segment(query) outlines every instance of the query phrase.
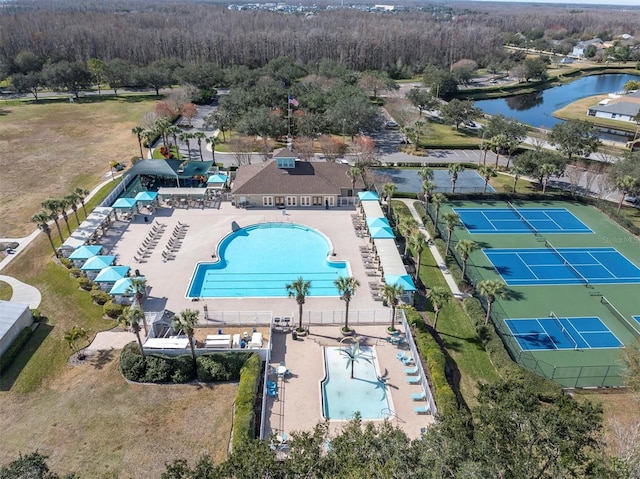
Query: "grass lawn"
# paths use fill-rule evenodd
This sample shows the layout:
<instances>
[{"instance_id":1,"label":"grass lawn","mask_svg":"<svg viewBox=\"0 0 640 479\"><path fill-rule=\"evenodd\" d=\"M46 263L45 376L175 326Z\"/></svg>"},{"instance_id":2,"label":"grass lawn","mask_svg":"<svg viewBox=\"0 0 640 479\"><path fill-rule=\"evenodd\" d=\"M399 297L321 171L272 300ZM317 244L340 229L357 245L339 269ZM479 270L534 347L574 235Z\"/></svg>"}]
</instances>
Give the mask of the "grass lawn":
<instances>
[{"instance_id":1,"label":"grass lawn","mask_svg":"<svg viewBox=\"0 0 640 479\"><path fill-rule=\"evenodd\" d=\"M76 187L92 188L109 170L110 161L127 162L132 156L140 155L136 137L131 132L131 128L141 123L143 114L153 109L158 100L154 97L113 97L101 101L82 99L72 104L63 102L23 103L13 106L3 105L0 109L0 147L5 153L0 158L0 237L20 237L29 234L35 227L29 220L31 216L39 211L41 201L49 197L62 197L68 194Z\"/></svg>"},{"instance_id":2,"label":"grass lawn","mask_svg":"<svg viewBox=\"0 0 640 479\"><path fill-rule=\"evenodd\" d=\"M0 281L0 300L4 300L6 301L10 300L13 292L12 288L9 284L2 281Z\"/></svg>"},{"instance_id":3,"label":"grass lawn","mask_svg":"<svg viewBox=\"0 0 640 479\"><path fill-rule=\"evenodd\" d=\"M626 131L631 135L635 133L637 125L633 122L617 121L612 119L598 118L585 115L589 107L597 104L602 100L608 98L608 95L596 95L579 100L570 104L565 107L555 111L553 115L558 118L566 120L575 119L586 121L599 126L610 127Z\"/></svg>"},{"instance_id":4,"label":"grass lawn","mask_svg":"<svg viewBox=\"0 0 640 479\"><path fill-rule=\"evenodd\" d=\"M460 373L460 384L456 385L459 389L465 401L469 405L475 404L478 383L492 382L498 379L498 375L488 356L481 346L479 339L461 304L458 300L453 300L441 310L438 320L438 332L444 344L447 353ZM448 287L434 258L427 248L421 256L420 275L421 281L429 288L436 286ZM394 210L398 212L400 217L411 216L408 207L400 202L393 202ZM429 304L426 314L431 325L433 321L433 310Z\"/></svg>"}]
</instances>

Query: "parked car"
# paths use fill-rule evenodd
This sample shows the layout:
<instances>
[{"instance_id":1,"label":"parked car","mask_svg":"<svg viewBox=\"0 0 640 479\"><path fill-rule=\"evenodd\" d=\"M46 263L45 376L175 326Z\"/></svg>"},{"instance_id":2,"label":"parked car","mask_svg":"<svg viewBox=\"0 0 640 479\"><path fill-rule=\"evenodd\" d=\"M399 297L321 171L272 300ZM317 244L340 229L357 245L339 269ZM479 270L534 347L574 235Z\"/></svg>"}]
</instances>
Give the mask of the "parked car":
<instances>
[{"instance_id":1,"label":"parked car","mask_svg":"<svg viewBox=\"0 0 640 479\"><path fill-rule=\"evenodd\" d=\"M399 126L397 122L390 120L385 122L385 128L390 129L395 129L399 128Z\"/></svg>"}]
</instances>

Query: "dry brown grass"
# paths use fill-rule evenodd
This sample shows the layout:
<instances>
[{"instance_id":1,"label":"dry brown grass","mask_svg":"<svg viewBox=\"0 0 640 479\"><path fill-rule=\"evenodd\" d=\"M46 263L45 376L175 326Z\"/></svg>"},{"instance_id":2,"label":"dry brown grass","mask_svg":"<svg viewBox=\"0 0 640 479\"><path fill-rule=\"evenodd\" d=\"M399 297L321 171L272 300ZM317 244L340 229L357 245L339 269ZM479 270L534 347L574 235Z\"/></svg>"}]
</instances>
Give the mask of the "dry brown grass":
<instances>
[{"instance_id":1,"label":"dry brown grass","mask_svg":"<svg viewBox=\"0 0 640 479\"><path fill-rule=\"evenodd\" d=\"M26 104L0 107L0 149L3 153L0 158L0 237L21 237L30 233L36 227L28 219L40 209L40 202L48 197L62 197L68 194L76 187L93 188L109 169L109 163L114 160L128 162L132 156L140 155L137 140L130 129L141 123L143 114L153 109L157 99L132 97L94 102Z\"/></svg>"},{"instance_id":2,"label":"dry brown grass","mask_svg":"<svg viewBox=\"0 0 640 479\"><path fill-rule=\"evenodd\" d=\"M113 351L93 358L77 368L69 366L44 389L25 395L0 393L0 427L3 445L0 449L0 464L5 464L17 458L19 453L28 453L36 449L50 457L48 463L52 469L60 474L76 470L82 477L158 478L165 469L165 462L171 462L177 458L185 458L192 464L201 454L208 453L217 463L225 459L229 440L232 420L232 405L237 389L236 384L219 384L214 386L186 385L136 385L125 382L118 370L118 351Z\"/></svg>"}]
</instances>

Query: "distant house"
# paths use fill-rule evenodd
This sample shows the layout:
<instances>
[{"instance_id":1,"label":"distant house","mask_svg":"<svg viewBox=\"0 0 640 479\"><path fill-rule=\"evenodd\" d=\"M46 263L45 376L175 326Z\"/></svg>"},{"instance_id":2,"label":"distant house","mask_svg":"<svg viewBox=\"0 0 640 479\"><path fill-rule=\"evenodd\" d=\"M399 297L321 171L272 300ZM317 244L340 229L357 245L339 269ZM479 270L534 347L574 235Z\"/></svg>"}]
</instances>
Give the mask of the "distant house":
<instances>
[{"instance_id":1,"label":"distant house","mask_svg":"<svg viewBox=\"0 0 640 479\"><path fill-rule=\"evenodd\" d=\"M603 47L603 40L599 38L595 38L585 41L580 42L575 46L574 46L570 56L576 58L583 58L585 49L591 45L595 46L597 50L602 49Z\"/></svg>"},{"instance_id":2,"label":"distant house","mask_svg":"<svg viewBox=\"0 0 640 479\"><path fill-rule=\"evenodd\" d=\"M587 115L601 118L613 119L618 121L635 122L634 117L640 112L640 92L634 92L624 95L616 96L612 98L605 99L599 103L588 108Z\"/></svg>"},{"instance_id":3,"label":"distant house","mask_svg":"<svg viewBox=\"0 0 640 479\"><path fill-rule=\"evenodd\" d=\"M315 207L319 208L354 205L356 193L365 189L361 178L357 178L354 192L351 178L347 175L350 165L330 162L312 162L300 161L294 153L284 150L268 162L239 166L231 188L234 203L238 208L247 206L288 208L297 207Z\"/></svg>"},{"instance_id":4,"label":"distant house","mask_svg":"<svg viewBox=\"0 0 640 479\"><path fill-rule=\"evenodd\" d=\"M569 57L563 57L563 58L559 60L558 64L561 65L573 64L574 62L573 58Z\"/></svg>"}]
</instances>

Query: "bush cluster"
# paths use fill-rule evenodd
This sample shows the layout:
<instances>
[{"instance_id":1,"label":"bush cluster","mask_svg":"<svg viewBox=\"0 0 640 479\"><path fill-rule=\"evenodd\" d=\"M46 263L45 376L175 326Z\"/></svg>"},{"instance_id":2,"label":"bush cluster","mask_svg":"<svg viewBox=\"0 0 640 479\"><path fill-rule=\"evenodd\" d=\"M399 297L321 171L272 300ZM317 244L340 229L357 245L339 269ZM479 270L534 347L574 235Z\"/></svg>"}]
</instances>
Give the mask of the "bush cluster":
<instances>
[{"instance_id":1,"label":"bush cluster","mask_svg":"<svg viewBox=\"0 0 640 479\"><path fill-rule=\"evenodd\" d=\"M113 319L117 319L122 313L124 308L123 305L116 303L110 300L104 304L103 309L105 315Z\"/></svg>"},{"instance_id":2,"label":"bush cluster","mask_svg":"<svg viewBox=\"0 0 640 479\"><path fill-rule=\"evenodd\" d=\"M94 282L90 279L86 277L82 276L77 278L77 281L80 288L86 291L91 291L94 285Z\"/></svg>"},{"instance_id":3,"label":"bush cluster","mask_svg":"<svg viewBox=\"0 0 640 479\"><path fill-rule=\"evenodd\" d=\"M106 292L97 287L95 287L91 290L90 294L93 301L94 302L99 305L104 305L111 300L111 296Z\"/></svg>"},{"instance_id":4,"label":"bush cluster","mask_svg":"<svg viewBox=\"0 0 640 479\"><path fill-rule=\"evenodd\" d=\"M254 437L253 431L255 422L255 405L257 398L258 388L258 384L261 368L261 361L258 354L253 353L245 362L240 372L240 381L236 398L233 428L232 447L235 448L248 441Z\"/></svg>"},{"instance_id":5,"label":"bush cluster","mask_svg":"<svg viewBox=\"0 0 640 479\"><path fill-rule=\"evenodd\" d=\"M33 331L32 327L27 327L22 330L11 344L7 350L0 357L0 371L5 371L10 365L26 343L29 339Z\"/></svg>"}]
</instances>

